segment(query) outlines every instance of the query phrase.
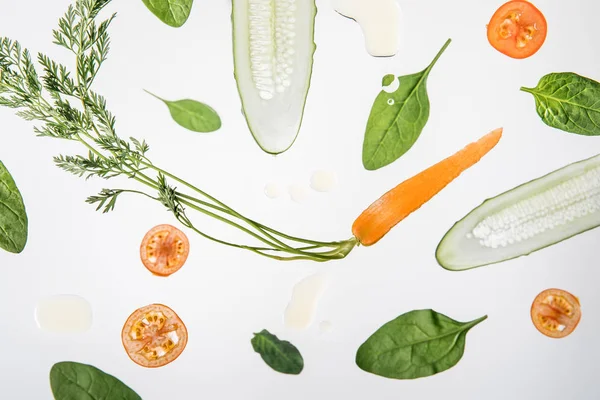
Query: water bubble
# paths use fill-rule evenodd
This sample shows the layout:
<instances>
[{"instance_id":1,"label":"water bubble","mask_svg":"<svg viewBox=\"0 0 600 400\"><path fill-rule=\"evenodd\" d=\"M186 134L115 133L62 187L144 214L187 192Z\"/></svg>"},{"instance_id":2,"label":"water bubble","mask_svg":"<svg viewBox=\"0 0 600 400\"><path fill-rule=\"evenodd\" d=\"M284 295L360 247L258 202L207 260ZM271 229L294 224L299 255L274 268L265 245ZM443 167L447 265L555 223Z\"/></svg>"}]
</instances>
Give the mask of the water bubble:
<instances>
[{"instance_id":1,"label":"water bubble","mask_svg":"<svg viewBox=\"0 0 600 400\"><path fill-rule=\"evenodd\" d=\"M387 104L391 106L395 104L395 103L394 99L390 99L392 98L388 99Z\"/></svg>"},{"instance_id":2,"label":"water bubble","mask_svg":"<svg viewBox=\"0 0 600 400\"><path fill-rule=\"evenodd\" d=\"M392 93L396 92L399 88L400 87L400 83L399 78L395 77L395 76L390 74L385 76L382 81L382 85L383 89L386 93Z\"/></svg>"}]
</instances>

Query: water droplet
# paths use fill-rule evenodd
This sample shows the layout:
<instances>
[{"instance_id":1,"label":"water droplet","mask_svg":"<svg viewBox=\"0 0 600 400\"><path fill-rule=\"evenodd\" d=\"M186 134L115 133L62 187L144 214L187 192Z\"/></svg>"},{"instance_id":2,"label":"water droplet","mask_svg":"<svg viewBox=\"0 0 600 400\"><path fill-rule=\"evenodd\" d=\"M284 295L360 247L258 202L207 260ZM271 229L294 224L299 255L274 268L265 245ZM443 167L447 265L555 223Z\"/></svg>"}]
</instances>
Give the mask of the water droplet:
<instances>
[{"instance_id":1,"label":"water droplet","mask_svg":"<svg viewBox=\"0 0 600 400\"><path fill-rule=\"evenodd\" d=\"M293 184L288 188L288 192L290 196L293 201L299 203L303 203L308 198L309 194L309 190L305 185L297 184Z\"/></svg>"},{"instance_id":2,"label":"water droplet","mask_svg":"<svg viewBox=\"0 0 600 400\"><path fill-rule=\"evenodd\" d=\"M289 328L303 330L309 327L314 318L319 300L325 290L326 284L325 276L321 274L316 274L307 277L297 283L294 287L291 299L284 313L284 325Z\"/></svg>"},{"instance_id":3,"label":"water droplet","mask_svg":"<svg viewBox=\"0 0 600 400\"><path fill-rule=\"evenodd\" d=\"M268 183L265 185L264 192L265 196L271 199L275 199L281 196L283 192L283 191L280 185L276 183Z\"/></svg>"},{"instance_id":4,"label":"water droplet","mask_svg":"<svg viewBox=\"0 0 600 400\"><path fill-rule=\"evenodd\" d=\"M393 93L397 91L400 86L400 82L399 78L398 78L393 75L386 75L383 80L382 82L383 90L387 93Z\"/></svg>"},{"instance_id":5,"label":"water droplet","mask_svg":"<svg viewBox=\"0 0 600 400\"><path fill-rule=\"evenodd\" d=\"M388 99L387 104L391 106L395 104L395 103L394 99L390 99L392 98Z\"/></svg>"},{"instance_id":6,"label":"water droplet","mask_svg":"<svg viewBox=\"0 0 600 400\"><path fill-rule=\"evenodd\" d=\"M333 331L333 325L331 321L325 320L323 321L321 321L319 325L319 329L321 333L329 333Z\"/></svg>"},{"instance_id":7,"label":"water droplet","mask_svg":"<svg viewBox=\"0 0 600 400\"><path fill-rule=\"evenodd\" d=\"M335 172L331 171L320 170L313 173L311 177L310 185L313 190L320 192L328 192L332 190L335 186L337 182L337 178Z\"/></svg>"},{"instance_id":8,"label":"water droplet","mask_svg":"<svg viewBox=\"0 0 600 400\"><path fill-rule=\"evenodd\" d=\"M90 303L82 297L75 295L54 295L40 300L36 306L35 313L35 319L39 328L44 331L58 333L76 333L88 331L92 324L92 311Z\"/></svg>"}]
</instances>

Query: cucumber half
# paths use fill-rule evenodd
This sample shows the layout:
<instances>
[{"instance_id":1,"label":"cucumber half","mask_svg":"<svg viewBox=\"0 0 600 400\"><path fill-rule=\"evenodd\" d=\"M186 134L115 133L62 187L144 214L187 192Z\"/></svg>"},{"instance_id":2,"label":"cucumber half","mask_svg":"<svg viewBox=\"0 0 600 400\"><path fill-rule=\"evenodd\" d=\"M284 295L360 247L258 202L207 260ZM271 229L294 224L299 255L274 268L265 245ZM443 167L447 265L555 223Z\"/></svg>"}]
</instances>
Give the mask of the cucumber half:
<instances>
[{"instance_id":1,"label":"cucumber half","mask_svg":"<svg viewBox=\"0 0 600 400\"><path fill-rule=\"evenodd\" d=\"M233 0L232 16L235 77L246 121L251 132L258 145L267 153L278 154L290 148L296 139L301 125L312 73L313 58L316 47L314 40L314 24L317 10L315 0Z\"/></svg>"},{"instance_id":2,"label":"cucumber half","mask_svg":"<svg viewBox=\"0 0 600 400\"><path fill-rule=\"evenodd\" d=\"M442 239L436 251L436 257L440 265L449 270L460 271L496 263L523 256L557 243L576 235L600 226L600 154L591 158L568 165L549 174L519 186L496 197L485 201L453 226Z\"/></svg>"}]
</instances>

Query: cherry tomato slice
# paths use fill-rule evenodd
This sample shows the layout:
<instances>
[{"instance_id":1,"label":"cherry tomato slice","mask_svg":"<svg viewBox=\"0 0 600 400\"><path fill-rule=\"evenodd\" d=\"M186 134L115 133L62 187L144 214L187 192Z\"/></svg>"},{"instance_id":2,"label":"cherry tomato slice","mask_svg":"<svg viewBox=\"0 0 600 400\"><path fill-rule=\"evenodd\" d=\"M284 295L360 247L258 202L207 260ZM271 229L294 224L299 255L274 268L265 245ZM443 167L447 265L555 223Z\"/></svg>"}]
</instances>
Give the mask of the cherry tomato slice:
<instances>
[{"instance_id":1,"label":"cherry tomato slice","mask_svg":"<svg viewBox=\"0 0 600 400\"><path fill-rule=\"evenodd\" d=\"M152 304L138 309L131 314L125 323L122 330L122 343L130 359L140 366L151 368L161 367L168 364L178 358L185 348L188 340L187 329L182 321L173 310L163 304Z\"/></svg>"},{"instance_id":2,"label":"cherry tomato slice","mask_svg":"<svg viewBox=\"0 0 600 400\"><path fill-rule=\"evenodd\" d=\"M547 289L539 294L535 299L531 307L531 317L536 329L546 336L553 338L562 338L567 336L573 332L577 326L581 317L581 313L579 301L575 296L568 292L558 289Z\"/></svg>"},{"instance_id":3,"label":"cherry tomato slice","mask_svg":"<svg viewBox=\"0 0 600 400\"><path fill-rule=\"evenodd\" d=\"M545 18L541 11L528 1L517 0L513 0L504 4L495 12L490 21L487 28L487 35L489 43L498 51L510 57L517 59L523 59L531 56L537 52L542 46L545 41L547 34L547 23Z\"/></svg>"},{"instance_id":4,"label":"cherry tomato slice","mask_svg":"<svg viewBox=\"0 0 600 400\"><path fill-rule=\"evenodd\" d=\"M189 242L187 236L180 230L170 225L157 225L145 234L140 247L140 257L145 267L153 273L160 276L168 276L179 270L186 262L189 252Z\"/></svg>"}]
</instances>

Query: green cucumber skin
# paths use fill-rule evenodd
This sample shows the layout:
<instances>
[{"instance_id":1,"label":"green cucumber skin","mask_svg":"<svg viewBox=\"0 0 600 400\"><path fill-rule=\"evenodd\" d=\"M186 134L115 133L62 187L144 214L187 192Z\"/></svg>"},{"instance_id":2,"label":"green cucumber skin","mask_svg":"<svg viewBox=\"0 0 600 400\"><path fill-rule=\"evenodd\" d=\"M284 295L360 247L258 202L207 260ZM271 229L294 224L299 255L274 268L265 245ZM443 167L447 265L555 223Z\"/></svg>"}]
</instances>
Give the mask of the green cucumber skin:
<instances>
[{"instance_id":1,"label":"green cucumber skin","mask_svg":"<svg viewBox=\"0 0 600 400\"><path fill-rule=\"evenodd\" d=\"M542 244L538 247L533 248L531 251L491 262L481 264L466 268L456 268L448 267L444 262L440 252L445 240L453 234L453 230L459 227L459 225L468 219L482 207L491 202L500 200L504 196L521 188L523 188L532 183L543 180L562 170L572 166L585 164L593 160L598 158L600 154L582 160L574 162L540 177L533 179L515 187L496 196L486 199L478 206L472 210L465 216L454 224L443 237L437 246L435 254L436 260L441 267L449 271L456 272L471 270L485 266L493 265L501 263L530 255L544 249L599 227L600 223L594 226L581 230L576 233L554 241Z\"/></svg>"},{"instance_id":2,"label":"green cucumber skin","mask_svg":"<svg viewBox=\"0 0 600 400\"><path fill-rule=\"evenodd\" d=\"M300 117L300 125L293 141L286 149L278 152L272 152L266 149L260 142L250 127L250 123L249 118L245 110L244 103L241 93L241 87L239 83L237 72L237 64L235 61L236 56L235 51L235 24L234 11L236 3L243 0L232 0L232 8L231 15L233 48L234 68L234 77L242 106L244 118L255 142L265 153L272 155L278 155L283 153L290 149L296 141L302 125L306 103L310 89L314 65L314 56L317 46L315 42L315 27L316 17L318 13L318 8L316 5L316 0L309 0L313 5L314 12L311 18L312 22L312 35L310 39L312 42L312 50L309 54L311 61L308 76L307 75L308 86L304 95L302 111Z\"/></svg>"}]
</instances>

